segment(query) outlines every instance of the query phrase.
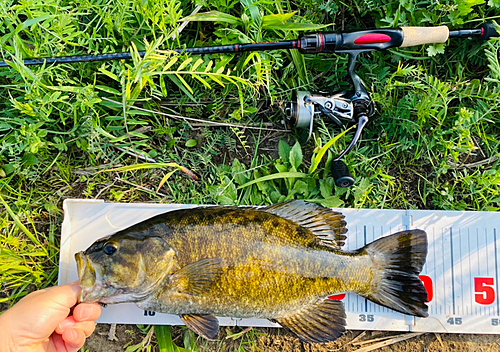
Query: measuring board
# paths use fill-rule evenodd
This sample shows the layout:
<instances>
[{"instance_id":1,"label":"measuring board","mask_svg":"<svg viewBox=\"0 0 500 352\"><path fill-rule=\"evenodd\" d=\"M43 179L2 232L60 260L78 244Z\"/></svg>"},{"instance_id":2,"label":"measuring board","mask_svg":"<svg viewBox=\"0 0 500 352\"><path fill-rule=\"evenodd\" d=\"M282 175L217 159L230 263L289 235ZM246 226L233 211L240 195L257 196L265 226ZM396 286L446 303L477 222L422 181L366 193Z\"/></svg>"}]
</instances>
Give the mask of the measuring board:
<instances>
[{"instance_id":1,"label":"measuring board","mask_svg":"<svg viewBox=\"0 0 500 352\"><path fill-rule=\"evenodd\" d=\"M429 318L419 318L395 312L354 294L338 295L331 298L342 300L346 309L348 329L405 331L500 334L500 304L499 300L500 260L500 212L477 212L406 210L334 209L345 214L348 231L345 249L352 250L357 249L381 237L406 229L421 229L427 232L429 245L427 260L420 277L428 292ZM74 254L87 248L96 240L158 214L175 209L194 207L191 205L179 205L134 203L130 204L109 203L99 200L75 200L65 200L63 207L65 215L62 229L59 283L65 284L78 279ZM133 304L107 305L97 322L104 323L118 323L184 325L178 316L141 310ZM245 319L219 318L221 325L235 326L277 327L278 325L262 319Z\"/></svg>"}]
</instances>

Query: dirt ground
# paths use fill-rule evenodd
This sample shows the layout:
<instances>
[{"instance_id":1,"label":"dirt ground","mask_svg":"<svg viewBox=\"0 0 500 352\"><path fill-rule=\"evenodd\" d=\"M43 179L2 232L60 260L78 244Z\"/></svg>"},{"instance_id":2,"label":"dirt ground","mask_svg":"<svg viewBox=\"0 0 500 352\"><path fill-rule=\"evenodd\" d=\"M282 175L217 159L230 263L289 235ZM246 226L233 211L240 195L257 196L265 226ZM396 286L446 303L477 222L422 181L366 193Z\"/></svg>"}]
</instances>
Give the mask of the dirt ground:
<instances>
[{"instance_id":1,"label":"dirt ground","mask_svg":"<svg viewBox=\"0 0 500 352\"><path fill-rule=\"evenodd\" d=\"M254 343L248 343L250 336L244 336L235 340L222 337L220 340L211 342L200 339L197 344L201 352L221 352L238 351L238 346L244 345L246 351L285 352L295 351L302 352L349 352L359 350L368 346L374 346L378 341L366 344L362 343L376 339L393 338L403 333L393 332L367 331L349 331L337 341L326 344L310 344L304 343L282 329L257 328L252 330ZM425 352L430 351L479 352L500 351L500 335L445 334L427 333L383 347L373 349L382 352ZM128 347L140 343L145 337L135 325L117 325L116 334L117 341L110 341L107 336L111 325L99 323L94 334L86 341L86 351L93 352L116 352L125 351ZM172 327L172 334L174 341L177 345L182 346L184 328L178 327ZM158 351L158 347L153 343L152 351ZM232 328L232 332L238 332L238 328Z\"/></svg>"}]
</instances>

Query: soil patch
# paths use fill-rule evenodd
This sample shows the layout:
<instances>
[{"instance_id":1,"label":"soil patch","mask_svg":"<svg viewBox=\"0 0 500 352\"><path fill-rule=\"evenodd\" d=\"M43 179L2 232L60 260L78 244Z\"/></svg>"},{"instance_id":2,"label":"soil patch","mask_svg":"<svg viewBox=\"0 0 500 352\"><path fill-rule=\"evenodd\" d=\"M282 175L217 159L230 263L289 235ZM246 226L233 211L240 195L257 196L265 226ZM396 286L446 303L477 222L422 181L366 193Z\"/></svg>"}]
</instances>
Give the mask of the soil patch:
<instances>
[{"instance_id":1,"label":"soil patch","mask_svg":"<svg viewBox=\"0 0 500 352\"><path fill-rule=\"evenodd\" d=\"M362 337L362 331L349 331L336 341L326 344L310 344L302 342L290 333L282 329L266 328L254 328L252 332L237 339L226 338L226 333L220 333L218 341L206 341L200 338L197 343L201 352L222 352L243 351L239 347L246 351L287 352L326 352L341 351L350 352L358 350L361 346L355 346L351 342L357 338L357 342L392 336L401 335L401 332L366 331ZM452 352L487 352L500 351L500 337L496 335L446 334L428 333L375 350L385 352L425 352L429 351ZM86 351L93 352L107 351L112 352L125 351L127 347L141 342L145 336L135 325L118 325L116 331L117 341L110 341L107 337L110 328L109 324L99 324L94 335L87 339ZM180 327L172 327L173 342L182 347L184 328ZM228 332L235 333L242 330L241 328L227 328ZM158 351L158 347L153 343L152 351ZM225 331L226 327L220 330Z\"/></svg>"}]
</instances>

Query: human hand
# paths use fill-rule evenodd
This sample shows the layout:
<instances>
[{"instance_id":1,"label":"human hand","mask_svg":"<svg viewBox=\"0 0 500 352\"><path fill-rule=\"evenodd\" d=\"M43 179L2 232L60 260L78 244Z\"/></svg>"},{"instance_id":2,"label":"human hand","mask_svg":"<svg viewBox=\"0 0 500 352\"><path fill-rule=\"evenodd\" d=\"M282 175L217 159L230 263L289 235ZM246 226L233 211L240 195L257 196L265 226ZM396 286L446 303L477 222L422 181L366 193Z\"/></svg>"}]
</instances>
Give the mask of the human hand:
<instances>
[{"instance_id":1,"label":"human hand","mask_svg":"<svg viewBox=\"0 0 500 352\"><path fill-rule=\"evenodd\" d=\"M95 328L94 321L101 315L101 307L96 303L88 304L83 302L75 307L80 289L79 282L76 281L67 285L53 287L31 293L22 299L13 307L0 316L0 352L43 352L76 352L83 346L85 339L91 335Z\"/></svg>"}]
</instances>

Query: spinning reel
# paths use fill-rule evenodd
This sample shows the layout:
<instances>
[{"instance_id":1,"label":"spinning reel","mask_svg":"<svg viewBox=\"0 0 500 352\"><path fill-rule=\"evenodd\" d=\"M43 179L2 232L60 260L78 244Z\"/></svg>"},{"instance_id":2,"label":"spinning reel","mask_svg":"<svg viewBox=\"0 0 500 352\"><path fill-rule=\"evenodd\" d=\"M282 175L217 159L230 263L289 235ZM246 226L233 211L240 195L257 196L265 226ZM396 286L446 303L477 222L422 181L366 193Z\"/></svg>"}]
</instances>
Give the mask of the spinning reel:
<instances>
[{"instance_id":1,"label":"spinning reel","mask_svg":"<svg viewBox=\"0 0 500 352\"><path fill-rule=\"evenodd\" d=\"M306 91L299 91L293 94L292 101L286 110L287 124L290 128L295 129L299 131L299 139L302 144L308 143L312 135L314 120L316 116L321 116L326 118L340 127L342 127L346 124L356 124L357 128L353 137L348 147L332 161L332 174L338 187L346 188L354 185L354 179L350 173L346 165L341 159L351 151L360 138L363 130L375 112L374 104L365 88L364 88L358 75L353 71L356 54L349 54L349 69L348 73L353 83L354 91L337 93L329 96L321 93L313 94Z\"/></svg>"},{"instance_id":2,"label":"spinning reel","mask_svg":"<svg viewBox=\"0 0 500 352\"><path fill-rule=\"evenodd\" d=\"M476 29L466 29L450 31L447 26L431 27L404 27L396 29L379 29L341 33L321 33L307 34L296 40L256 43L174 49L178 53L206 54L236 52L296 49L305 54L326 53L345 53L349 54L348 73L354 89L350 92L343 92L331 95L315 94L303 91L298 91L290 105L286 110L287 123L291 128L301 132L304 136L302 141L307 142L312 134L314 119L317 115L326 117L341 127L346 123L358 125L355 133L349 145L332 163L332 173L337 186L345 188L354 185L354 180L346 165L341 159L349 153L360 139L363 130L370 118L374 113L374 105L360 78L354 71L356 59L360 53L397 47L407 47L425 44L444 43L450 38L458 37L475 38L479 40L485 40L500 36L492 23L485 23ZM28 59L23 61L24 65L34 65L129 59L133 56L129 52L107 54ZM8 67L7 61L0 61L0 67ZM142 57L147 53L141 50L138 55Z\"/></svg>"}]
</instances>

